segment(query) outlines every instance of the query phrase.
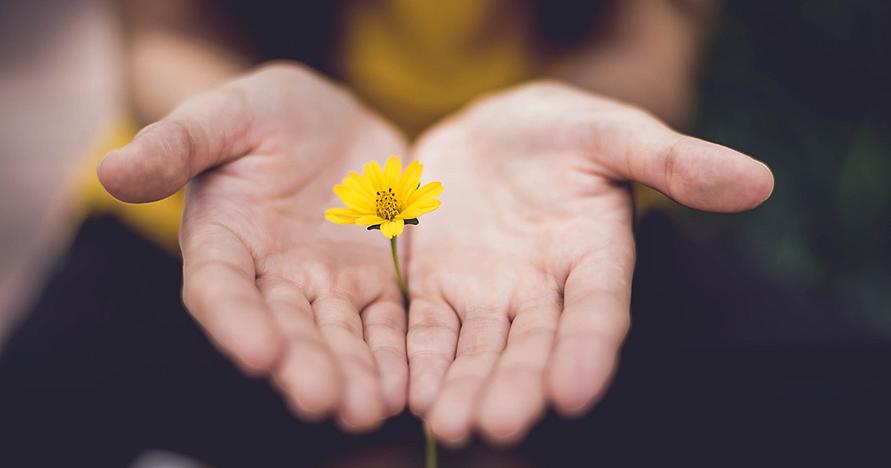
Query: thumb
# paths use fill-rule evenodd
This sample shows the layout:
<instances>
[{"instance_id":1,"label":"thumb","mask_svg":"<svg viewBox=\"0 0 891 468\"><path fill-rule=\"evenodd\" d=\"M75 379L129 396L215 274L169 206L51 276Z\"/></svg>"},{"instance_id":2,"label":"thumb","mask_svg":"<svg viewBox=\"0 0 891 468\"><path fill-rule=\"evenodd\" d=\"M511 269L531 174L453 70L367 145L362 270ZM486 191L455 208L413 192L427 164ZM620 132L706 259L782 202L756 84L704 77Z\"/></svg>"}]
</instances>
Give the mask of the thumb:
<instances>
[{"instance_id":1,"label":"thumb","mask_svg":"<svg viewBox=\"0 0 891 468\"><path fill-rule=\"evenodd\" d=\"M197 95L188 99L165 118L144 128L129 144L106 155L98 167L99 180L110 194L122 201L134 203L141 203L159 200L175 193L193 177L210 168L242 156L257 147L253 139L251 110L241 89L230 86Z\"/></svg>"},{"instance_id":2,"label":"thumb","mask_svg":"<svg viewBox=\"0 0 891 468\"><path fill-rule=\"evenodd\" d=\"M676 132L649 115L641 113L615 124L615 128L603 129L619 140L606 139L616 143L607 148L597 148L598 158L612 178L642 183L658 190L680 203L696 209L719 212L739 212L755 208L766 200L772 194L774 183L773 174L765 164L735 150Z\"/></svg>"}]
</instances>

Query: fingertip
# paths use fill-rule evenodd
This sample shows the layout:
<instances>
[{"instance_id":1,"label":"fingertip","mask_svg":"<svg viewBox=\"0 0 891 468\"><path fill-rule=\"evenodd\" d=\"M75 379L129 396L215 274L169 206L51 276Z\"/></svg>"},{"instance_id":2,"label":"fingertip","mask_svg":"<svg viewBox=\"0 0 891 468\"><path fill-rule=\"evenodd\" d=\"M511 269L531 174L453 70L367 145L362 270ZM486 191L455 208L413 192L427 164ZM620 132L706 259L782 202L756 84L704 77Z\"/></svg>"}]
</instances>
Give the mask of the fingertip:
<instances>
[{"instance_id":1,"label":"fingertip","mask_svg":"<svg viewBox=\"0 0 891 468\"><path fill-rule=\"evenodd\" d=\"M418 402L417 398L409 397L408 408L411 413L415 416L420 418L424 416L429 408L429 404L422 402Z\"/></svg>"},{"instance_id":2,"label":"fingertip","mask_svg":"<svg viewBox=\"0 0 891 468\"><path fill-rule=\"evenodd\" d=\"M481 434L489 443L499 446L508 446L517 442L525 433L528 423L523 420L523 416L518 414L515 407L508 402L493 401L489 399L482 406L478 422L478 426Z\"/></svg>"},{"instance_id":3,"label":"fingertip","mask_svg":"<svg viewBox=\"0 0 891 468\"><path fill-rule=\"evenodd\" d=\"M592 404L591 399L587 394L587 392L583 392L576 388L569 389L563 388L559 378L551 378L549 384L549 392L553 401L554 407L558 414L564 417L578 417L586 413Z\"/></svg>"},{"instance_id":4,"label":"fingertip","mask_svg":"<svg viewBox=\"0 0 891 468\"><path fill-rule=\"evenodd\" d=\"M753 197L757 202L751 207L754 208L767 201L772 196L775 186L775 178L773 172L767 164L758 160L754 160L760 167L761 176L757 176L757 180L761 183L756 187Z\"/></svg>"},{"instance_id":5,"label":"fingertip","mask_svg":"<svg viewBox=\"0 0 891 468\"><path fill-rule=\"evenodd\" d=\"M346 431L353 433L361 433L370 431L380 426L383 421L387 416L384 396L381 390L379 381L353 374L345 376L341 399L339 406L337 420L339 425Z\"/></svg>"},{"instance_id":6,"label":"fingertip","mask_svg":"<svg viewBox=\"0 0 891 468\"><path fill-rule=\"evenodd\" d=\"M298 390L293 387L287 388L283 387L282 392L289 407L301 420L312 422L317 422L323 420L327 416L332 413L337 403L336 392L318 392L301 388Z\"/></svg>"},{"instance_id":7,"label":"fingertip","mask_svg":"<svg viewBox=\"0 0 891 468\"><path fill-rule=\"evenodd\" d=\"M405 408L406 404L408 387L407 376L407 372L403 372L399 375L385 375L382 379L382 383L384 395L386 402L386 406L389 416L399 415Z\"/></svg>"},{"instance_id":8,"label":"fingertip","mask_svg":"<svg viewBox=\"0 0 891 468\"><path fill-rule=\"evenodd\" d=\"M371 432L379 428L383 423L384 419L383 417L379 417L364 419L347 418L340 414L337 418L337 424L343 431L352 434L363 434Z\"/></svg>"},{"instance_id":9,"label":"fingertip","mask_svg":"<svg viewBox=\"0 0 891 468\"><path fill-rule=\"evenodd\" d=\"M409 409L416 417L424 417L429 410L438 391L436 382L430 378L412 378L409 387Z\"/></svg>"},{"instance_id":10,"label":"fingertip","mask_svg":"<svg viewBox=\"0 0 891 468\"><path fill-rule=\"evenodd\" d=\"M234 351L237 361L245 372L253 376L258 376L266 374L269 370L273 368L282 352L282 346L278 341L275 334L270 334L265 338L259 338L254 341L246 341L238 345Z\"/></svg>"},{"instance_id":11,"label":"fingertip","mask_svg":"<svg viewBox=\"0 0 891 468\"><path fill-rule=\"evenodd\" d=\"M292 352L275 376L275 380L284 393L289 405L301 418L312 421L320 420L332 412L337 406L341 397L341 386L339 378L331 369L332 362L322 356L311 357L307 360L308 355L303 353L299 356Z\"/></svg>"},{"instance_id":12,"label":"fingertip","mask_svg":"<svg viewBox=\"0 0 891 468\"><path fill-rule=\"evenodd\" d=\"M127 162L127 153L131 150L128 145L110 152L101 160L97 168L97 176L100 182L107 192L117 199L124 202L131 203L138 203L144 201L138 195L132 192L132 187L128 180L128 176L126 168Z\"/></svg>"},{"instance_id":13,"label":"fingertip","mask_svg":"<svg viewBox=\"0 0 891 468\"><path fill-rule=\"evenodd\" d=\"M230 357L242 372L253 377L257 377L267 374L276 364L283 352L284 346L280 336L266 323L262 322L242 327L228 324L223 321L215 321L202 324L209 334L217 347Z\"/></svg>"},{"instance_id":14,"label":"fingertip","mask_svg":"<svg viewBox=\"0 0 891 468\"><path fill-rule=\"evenodd\" d=\"M501 448L509 448L519 443L526 435L529 428L526 426L519 426L510 428L503 427L499 428L484 427L480 427L480 433L485 441L489 444Z\"/></svg>"},{"instance_id":15,"label":"fingertip","mask_svg":"<svg viewBox=\"0 0 891 468\"><path fill-rule=\"evenodd\" d=\"M145 203L159 200L171 195L181 188L191 178L190 159L192 148L192 138L184 125L173 121L162 120L146 127L128 144L107 154L100 163L97 169L97 174L101 183L110 194L121 201L129 203Z\"/></svg>"},{"instance_id":16,"label":"fingertip","mask_svg":"<svg viewBox=\"0 0 891 468\"><path fill-rule=\"evenodd\" d=\"M553 402L554 409L563 417L577 417L587 412L589 405L589 397L577 387L571 388L564 388L563 379L557 372L554 372L548 381L549 393Z\"/></svg>"},{"instance_id":17,"label":"fingertip","mask_svg":"<svg viewBox=\"0 0 891 468\"><path fill-rule=\"evenodd\" d=\"M719 211L735 213L751 210L761 205L772 195L774 187L774 175L768 166L763 162L744 154L728 148L720 147L725 151L733 154L735 159L733 164L727 164L731 169L725 171L723 184L724 192L714 199L719 202L715 211Z\"/></svg>"},{"instance_id":18,"label":"fingertip","mask_svg":"<svg viewBox=\"0 0 891 468\"><path fill-rule=\"evenodd\" d=\"M469 440L474 424L474 413L478 402L469 400L465 398L467 394L463 394L452 392L448 392L439 396L429 409L425 419L431 432L436 439L441 441L444 445L455 448L463 446Z\"/></svg>"},{"instance_id":19,"label":"fingertip","mask_svg":"<svg viewBox=\"0 0 891 468\"><path fill-rule=\"evenodd\" d=\"M690 137L685 137L673 146L665 162L665 187L670 195L679 202L694 208L710 211L734 213L750 210L760 205L772 194L774 182L773 174L765 164L745 154L718 144Z\"/></svg>"},{"instance_id":20,"label":"fingertip","mask_svg":"<svg viewBox=\"0 0 891 468\"><path fill-rule=\"evenodd\" d=\"M578 417L588 412L604 393L612 376L616 363L611 350L607 347L598 348L595 344L591 342L591 349L586 352L582 350L564 350L555 354L555 358L547 378L548 393L556 411L564 417Z\"/></svg>"},{"instance_id":21,"label":"fingertip","mask_svg":"<svg viewBox=\"0 0 891 468\"><path fill-rule=\"evenodd\" d=\"M462 447L467 443L470 433L470 427L467 421L456 412L451 411L447 412L434 408L430 414L428 426L430 432L434 438L446 446L454 449Z\"/></svg>"},{"instance_id":22,"label":"fingertip","mask_svg":"<svg viewBox=\"0 0 891 468\"><path fill-rule=\"evenodd\" d=\"M508 446L514 444L524 437L533 423L541 417L544 411L545 404L543 390L543 383L534 388L528 385L523 385L524 392L517 392L515 387L508 389L505 382L497 387L492 385L482 401L477 421L477 425L481 433L489 443L500 446Z\"/></svg>"},{"instance_id":23,"label":"fingertip","mask_svg":"<svg viewBox=\"0 0 891 468\"><path fill-rule=\"evenodd\" d=\"M552 388L552 397L554 404L554 408L560 416L570 418L578 418L588 413L598 401L602 393L603 388L601 387L586 389L579 387L574 389L562 389Z\"/></svg>"},{"instance_id":24,"label":"fingertip","mask_svg":"<svg viewBox=\"0 0 891 468\"><path fill-rule=\"evenodd\" d=\"M380 348L373 354L378 367L377 378L379 382L381 395L383 400L384 410L388 416L397 415L405 409L408 390L408 369L404 351L387 351L391 348Z\"/></svg>"},{"instance_id":25,"label":"fingertip","mask_svg":"<svg viewBox=\"0 0 891 468\"><path fill-rule=\"evenodd\" d=\"M343 402L339 411L337 420L340 427L344 430L351 433L363 433L371 431L379 427L383 422L386 417L384 405L380 397L361 395L353 387L346 389L347 397L347 401Z\"/></svg>"}]
</instances>

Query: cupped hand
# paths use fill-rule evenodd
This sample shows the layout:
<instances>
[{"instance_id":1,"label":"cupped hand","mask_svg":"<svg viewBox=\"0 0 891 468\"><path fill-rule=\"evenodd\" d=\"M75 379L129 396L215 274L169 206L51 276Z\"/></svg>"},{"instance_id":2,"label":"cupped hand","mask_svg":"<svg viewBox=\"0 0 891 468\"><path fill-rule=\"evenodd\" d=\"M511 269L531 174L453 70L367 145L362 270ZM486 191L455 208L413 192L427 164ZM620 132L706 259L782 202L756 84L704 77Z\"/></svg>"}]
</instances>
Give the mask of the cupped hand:
<instances>
[{"instance_id":1,"label":"cupped hand","mask_svg":"<svg viewBox=\"0 0 891 468\"><path fill-rule=\"evenodd\" d=\"M99 168L100 179L111 194L126 202L145 202L162 199L189 182L180 238L184 267L183 298L186 306L219 347L248 372L271 376L295 411L306 418L320 418L333 413L346 429L373 429L384 417L402 411L406 397L405 314L386 243L377 235L333 225L324 220L324 209L339 204L331 189L348 171L359 167L370 159L403 152L406 144L398 134L342 90L300 66L281 64L267 67L223 87L188 99L166 118L143 129L130 144L108 155Z\"/></svg>"},{"instance_id":2,"label":"cupped hand","mask_svg":"<svg viewBox=\"0 0 891 468\"><path fill-rule=\"evenodd\" d=\"M407 343L410 375L409 404L443 443L462 444L475 428L493 442L510 443L522 437L550 402L562 414L575 415L585 412L604 391L617 362L620 346L629 326L630 291L636 251L632 234L632 206L627 181L636 181L655 188L687 206L710 211L733 212L751 209L765 200L772 191L773 177L766 165L733 150L674 132L643 111L557 83L536 83L511 90L480 101L427 133L416 146L415 157L426 165L425 178L443 182L442 208L411 233L409 277L411 297Z\"/></svg>"}]
</instances>

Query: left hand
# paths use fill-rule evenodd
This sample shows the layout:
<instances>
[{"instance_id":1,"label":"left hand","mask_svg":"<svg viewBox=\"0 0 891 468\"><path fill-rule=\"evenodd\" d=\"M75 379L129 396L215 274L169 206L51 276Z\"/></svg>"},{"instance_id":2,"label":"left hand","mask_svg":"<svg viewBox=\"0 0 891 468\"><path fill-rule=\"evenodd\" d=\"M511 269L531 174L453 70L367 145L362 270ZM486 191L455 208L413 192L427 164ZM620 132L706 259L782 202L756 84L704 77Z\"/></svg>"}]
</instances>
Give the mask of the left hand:
<instances>
[{"instance_id":1,"label":"left hand","mask_svg":"<svg viewBox=\"0 0 891 468\"><path fill-rule=\"evenodd\" d=\"M147 127L130 144L108 155L99 169L100 180L114 197L134 203L161 199L189 182L180 236L184 267L183 299L189 311L223 352L250 374L269 376L296 414L308 420L332 416L348 431L366 431L378 426L388 416L402 412L406 395L405 313L386 242L377 234L335 226L324 219L325 209L338 203L330 188L348 172L366 162L369 154L384 155L405 150L403 137L343 89L301 65L271 64L217 89L193 96L162 120Z\"/></svg>"},{"instance_id":2,"label":"left hand","mask_svg":"<svg viewBox=\"0 0 891 468\"><path fill-rule=\"evenodd\" d=\"M410 377L409 404L414 413L423 416L436 438L449 444L462 444L474 428L494 442L512 442L521 438L550 402L563 414L576 415L585 412L604 391L615 366L621 344L629 326L630 291L635 258L632 205L627 181L637 181L655 188L687 206L710 211L733 212L755 208L772 192L773 178L767 166L731 149L676 133L641 110L557 83L526 85L479 102L430 131L419 142L414 156L426 165L425 179L443 182L442 208L409 234L409 279L411 298L407 344Z\"/></svg>"}]
</instances>

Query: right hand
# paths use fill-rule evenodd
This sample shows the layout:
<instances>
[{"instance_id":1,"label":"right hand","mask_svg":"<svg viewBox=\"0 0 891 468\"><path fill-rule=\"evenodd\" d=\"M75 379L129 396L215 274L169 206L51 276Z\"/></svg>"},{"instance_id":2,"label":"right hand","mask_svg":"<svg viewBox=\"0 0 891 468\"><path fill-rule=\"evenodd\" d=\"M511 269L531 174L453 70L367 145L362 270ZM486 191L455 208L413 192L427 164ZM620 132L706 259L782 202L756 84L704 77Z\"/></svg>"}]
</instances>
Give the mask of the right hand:
<instances>
[{"instance_id":1,"label":"right hand","mask_svg":"<svg viewBox=\"0 0 891 468\"><path fill-rule=\"evenodd\" d=\"M442 207L412 232L409 241L411 304L407 343L410 362L410 405L440 441L452 445L464 444L474 430L498 444L520 441L549 404L565 415L583 415L605 390L615 368L622 343L630 323L631 286L635 257L629 180L645 184L692 208L718 212L737 212L755 208L771 194L774 176L764 164L726 147L679 134L646 113L627 105L555 81L527 84L479 100L426 133L416 145L415 158L426 166L425 176L443 183Z\"/></svg>"},{"instance_id":2,"label":"right hand","mask_svg":"<svg viewBox=\"0 0 891 468\"><path fill-rule=\"evenodd\" d=\"M109 192L122 201L140 203L164 199L189 183L180 236L184 267L183 299L188 309L221 350L250 374L269 375L297 413L312 420L333 413L345 429L369 430L386 417L403 411L408 386L405 347L406 316L385 241L361 229L334 225L324 220L324 209L340 205L331 188L350 170L356 170L369 160L407 151L402 137L343 90L298 65L271 65L215 90L191 97L165 118L143 129L130 144L109 154L99 168L99 178Z\"/></svg>"}]
</instances>

